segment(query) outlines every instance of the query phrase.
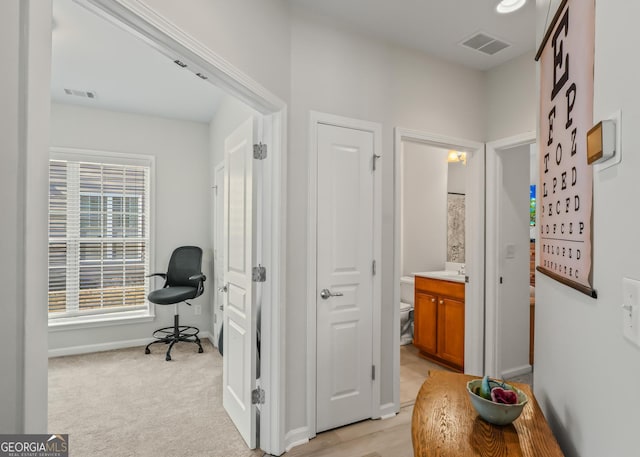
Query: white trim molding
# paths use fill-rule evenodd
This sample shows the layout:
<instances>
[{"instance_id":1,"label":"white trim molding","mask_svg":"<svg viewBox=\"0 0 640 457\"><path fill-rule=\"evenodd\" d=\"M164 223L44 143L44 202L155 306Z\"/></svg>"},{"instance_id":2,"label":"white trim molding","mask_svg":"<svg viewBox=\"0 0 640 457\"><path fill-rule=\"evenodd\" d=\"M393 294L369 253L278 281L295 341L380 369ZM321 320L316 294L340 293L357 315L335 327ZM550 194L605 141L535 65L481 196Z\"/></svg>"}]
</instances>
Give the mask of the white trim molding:
<instances>
[{"instance_id":1,"label":"white trim molding","mask_svg":"<svg viewBox=\"0 0 640 457\"><path fill-rule=\"evenodd\" d=\"M309 186L308 201L307 266L307 412L308 438L316 437L316 383L317 379L316 364L317 326L316 320L317 256L317 191L318 187L317 164L317 137L318 125L323 124L371 132L374 137L374 154L380 156L378 172L374 173L374 221L373 226L374 256L379 266L381 262L382 201L381 180L384 158L382 152L382 125L378 123L343 117L331 114L311 111L309 121L308 154L309 158L308 179ZM382 370L381 361L381 274L377 273L373 278L372 361L379 374ZM373 381L371 418L379 418L384 414L389 414L388 410L382 411L380 404L380 375Z\"/></svg>"},{"instance_id":2,"label":"white trim molding","mask_svg":"<svg viewBox=\"0 0 640 457\"><path fill-rule=\"evenodd\" d=\"M498 152L520 146L536 143L536 132L528 132L486 143L486 181L487 185L486 204L486 294L485 323L485 374L496 377L502 377L503 375L498 352L500 348L498 317L497 309L498 305L499 261L498 257L499 209L498 181L501 177L500 163L498 159ZM506 372L511 373L512 369Z\"/></svg>"},{"instance_id":3,"label":"white trim molding","mask_svg":"<svg viewBox=\"0 0 640 457\"><path fill-rule=\"evenodd\" d=\"M310 435L308 427L301 427L291 430L286 433L285 440L285 452L288 452L295 447L309 443L309 435Z\"/></svg>"},{"instance_id":4,"label":"white trim molding","mask_svg":"<svg viewBox=\"0 0 640 457\"><path fill-rule=\"evenodd\" d=\"M527 364L522 366L513 368L509 370L503 371L500 377L502 379L509 379L518 376L525 375L531 373L533 369L532 365Z\"/></svg>"},{"instance_id":5,"label":"white trim molding","mask_svg":"<svg viewBox=\"0 0 640 457\"><path fill-rule=\"evenodd\" d=\"M406 141L422 143L441 148L464 151L468 153L467 165L469 169L467 212L467 227L474 227L474 230L466 230L466 268L469 279L465 289L465 373L480 375L484 372L484 198L484 167L485 149L483 143L416 130L396 127L394 133L394 245L393 328L393 367L394 391L393 402L397 412L400 407L399 393L400 381L400 310L401 244L402 217L401 184L402 163L401 159L402 143Z\"/></svg>"},{"instance_id":6,"label":"white trim molding","mask_svg":"<svg viewBox=\"0 0 640 457\"><path fill-rule=\"evenodd\" d=\"M52 358L64 356L84 354L136 347L140 347L141 353L143 352L142 347L155 340L155 339L151 337L128 340L115 341L104 343L85 345L73 346L56 349L49 349L47 357ZM211 336L210 332L205 331L198 334L201 340L205 338L211 340Z\"/></svg>"}]
</instances>

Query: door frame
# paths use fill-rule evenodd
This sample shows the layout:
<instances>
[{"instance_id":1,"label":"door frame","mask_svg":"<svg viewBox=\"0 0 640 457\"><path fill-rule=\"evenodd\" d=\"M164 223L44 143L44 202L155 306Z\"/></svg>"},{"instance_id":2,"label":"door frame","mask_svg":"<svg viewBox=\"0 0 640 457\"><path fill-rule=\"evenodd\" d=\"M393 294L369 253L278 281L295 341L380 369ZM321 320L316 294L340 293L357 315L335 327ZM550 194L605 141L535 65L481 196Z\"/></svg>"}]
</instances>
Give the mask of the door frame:
<instances>
[{"instance_id":1,"label":"door frame","mask_svg":"<svg viewBox=\"0 0 640 457\"><path fill-rule=\"evenodd\" d=\"M378 272L373 277L372 346L372 362L377 369L378 375L372 384L372 418L381 417L380 400L381 340L381 264L382 194L381 190L383 161L382 152L382 125L378 123L349 118L310 110L308 153L309 160L308 171L309 194L308 192L307 275L307 408L308 438L316 437L316 424L317 372L316 368L317 360L316 354L317 338L317 220L318 172L317 162L318 158L317 143L319 125L327 125L371 132L374 140L373 153L380 157L377 164L377 171L374 175L373 212L374 220L373 225L374 257L378 266Z\"/></svg>"},{"instance_id":2,"label":"door frame","mask_svg":"<svg viewBox=\"0 0 640 457\"><path fill-rule=\"evenodd\" d=\"M486 204L486 296L485 319L485 374L495 377L501 377L501 368L499 362L498 352L500 348L499 330L498 323L498 301L499 297L498 288L500 272L500 266L498 238L499 228L499 202L498 181L501 177L501 164L498 156L499 152L520 146L535 144L538 136L535 131L531 131L486 143L486 181L487 185Z\"/></svg>"},{"instance_id":3,"label":"door frame","mask_svg":"<svg viewBox=\"0 0 640 457\"><path fill-rule=\"evenodd\" d=\"M271 209L264 212L262 264L267 267L269 280L264 285L262 328L261 384L265 391L265 402L262 406L260 429L261 448L268 453L278 455L284 453L285 348L284 344L286 283L286 168L287 104L230 63L143 3L137 0L76 0L83 6L141 38L157 50L173 60L177 58L189 64L190 70L202 72L209 77L209 81L245 103L263 115L264 125L263 142L269 146L269 157L262 163L265 179L262 187L264 203ZM21 18L23 27L31 33L51 34L51 21L41 21L39 13L50 16L50 2L24 2L33 11ZM47 358L46 346L25 354L25 372L41 373L40 367ZM37 40L21 47L20 53L25 62L32 55L51 56L51 49ZM26 122L31 137L48 138L49 123L28 117ZM39 71L26 69L25 74L30 83L48 83L49 73ZM39 328L46 310L39 313L25 313L25 328ZM32 389L34 398L46 398L46 371L43 382ZM38 284L46 284L46 272L36 268L32 281ZM42 206L42 201L33 201L34 205L27 205L27 218ZM26 101L30 86L25 84L20 87L21 98ZM38 177L40 167L34 167L35 171L27 170L27 180ZM46 424L46 406L40 406ZM32 417L30 422L42 422L40 418Z\"/></svg>"},{"instance_id":4,"label":"door frame","mask_svg":"<svg viewBox=\"0 0 640 457\"><path fill-rule=\"evenodd\" d=\"M400 407L399 395L400 379L400 307L401 249L402 212L401 197L401 177L402 165L401 158L402 142L407 141L421 143L442 148L461 150L478 155L474 161L475 165L470 170L469 183L472 193L473 202L467 206L468 223L483 229L465 235L470 245L465 247L466 253L474 260L465 262L467 271L471 276L471 281L466 284L465 307L465 373L482 375L484 370L484 202L484 165L485 147L484 143L440 135L418 130L396 127L394 131L394 227L393 324L393 374L394 386L393 403L397 412Z\"/></svg>"},{"instance_id":5,"label":"door frame","mask_svg":"<svg viewBox=\"0 0 640 457\"><path fill-rule=\"evenodd\" d=\"M220 217L224 221L224 199L221 204L217 201L221 192L224 198L224 173L222 174L222 182L218 182L218 175L225 172L224 160L220 163L214 167L214 174L213 178L214 183L213 202L213 222L212 226L213 230L213 246L215 246L217 241L224 244L223 235L223 229L218 226ZM216 288L213 292L213 297L212 304L213 308L212 313L212 332L214 345L218 348L219 333L216 329L216 324L219 323L220 329L222 324L220 321L223 317L223 310L219 309L223 302L221 294ZM218 259L214 255L213 264L214 272L212 282L214 288L218 287L215 281L217 273L216 268L220 265ZM221 255L219 248L217 255Z\"/></svg>"}]
</instances>

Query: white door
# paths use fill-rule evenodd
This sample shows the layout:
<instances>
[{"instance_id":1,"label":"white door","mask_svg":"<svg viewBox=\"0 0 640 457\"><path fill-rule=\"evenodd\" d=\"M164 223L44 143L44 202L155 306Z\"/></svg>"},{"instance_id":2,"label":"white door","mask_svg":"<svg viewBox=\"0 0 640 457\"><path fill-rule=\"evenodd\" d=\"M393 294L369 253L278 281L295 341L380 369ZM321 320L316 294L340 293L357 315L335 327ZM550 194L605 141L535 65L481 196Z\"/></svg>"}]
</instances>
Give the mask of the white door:
<instances>
[{"instance_id":1,"label":"white door","mask_svg":"<svg viewBox=\"0 0 640 457\"><path fill-rule=\"evenodd\" d=\"M317 257L317 289L316 293L317 325L317 396L316 400L317 432L352 423L372 416L372 369L373 267L374 254L373 221L374 181L373 168L374 136L371 132L320 124L318 128Z\"/></svg>"},{"instance_id":2,"label":"white door","mask_svg":"<svg viewBox=\"0 0 640 457\"><path fill-rule=\"evenodd\" d=\"M215 168L214 177L214 247L213 251L214 255L214 294L213 332L214 344L218 347L218 340L223 321L224 298L224 294L223 290L225 282L224 273L224 173L224 163L222 163Z\"/></svg>"},{"instance_id":3,"label":"white door","mask_svg":"<svg viewBox=\"0 0 640 457\"><path fill-rule=\"evenodd\" d=\"M256 219L254 175L253 167L254 120L250 118L241 125L225 140L224 239L224 278L226 290L224 302L223 355L223 405L247 444L252 449L256 447L256 406L252 404L251 394L256 385L256 296L252 280L252 270L256 253L254 247Z\"/></svg>"}]
</instances>

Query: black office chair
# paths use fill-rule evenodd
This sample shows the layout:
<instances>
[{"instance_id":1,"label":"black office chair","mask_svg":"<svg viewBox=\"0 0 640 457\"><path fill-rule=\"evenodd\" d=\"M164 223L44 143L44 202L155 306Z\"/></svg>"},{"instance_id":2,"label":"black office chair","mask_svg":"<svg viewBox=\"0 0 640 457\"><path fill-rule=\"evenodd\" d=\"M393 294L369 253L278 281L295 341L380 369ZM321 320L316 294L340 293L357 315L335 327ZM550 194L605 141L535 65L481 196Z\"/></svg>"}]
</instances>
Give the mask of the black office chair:
<instances>
[{"instance_id":1,"label":"black office chair","mask_svg":"<svg viewBox=\"0 0 640 457\"><path fill-rule=\"evenodd\" d=\"M174 249L169 262L167 273L155 273L149 276L159 276L165 278L165 283L162 289L155 290L148 295L148 301L160 305L168 305L172 304L175 306L174 323L173 327L167 327L156 330L153 335L156 340L148 344L145 349L146 354L150 353L149 347L153 344L159 343L170 344L166 354L166 362L171 360L170 351L177 342L189 342L197 344L199 348L198 352L202 354L203 350L198 334L200 329L190 326L180 326L178 304L183 301L191 306L186 300L195 298L201 295L204 290L203 284L207 277L201 272L202 256L202 249L195 246L185 246Z\"/></svg>"}]
</instances>

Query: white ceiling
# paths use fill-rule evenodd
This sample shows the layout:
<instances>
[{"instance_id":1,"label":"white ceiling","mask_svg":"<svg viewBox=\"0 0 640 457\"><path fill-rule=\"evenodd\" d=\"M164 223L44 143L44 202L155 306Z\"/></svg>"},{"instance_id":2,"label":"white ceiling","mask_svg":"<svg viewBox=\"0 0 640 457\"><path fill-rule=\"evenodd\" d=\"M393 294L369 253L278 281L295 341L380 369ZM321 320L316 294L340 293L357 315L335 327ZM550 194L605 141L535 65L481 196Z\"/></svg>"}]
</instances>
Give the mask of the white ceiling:
<instances>
[{"instance_id":1,"label":"white ceiling","mask_svg":"<svg viewBox=\"0 0 640 457\"><path fill-rule=\"evenodd\" d=\"M209 122L215 114L223 93L210 83L202 80L189 70L180 67L138 38L100 17L71 0L53 0L54 28L53 32L51 97L55 102L201 122ZM65 94L64 88L83 91L96 91L96 99L83 98Z\"/></svg>"},{"instance_id":2,"label":"white ceiling","mask_svg":"<svg viewBox=\"0 0 640 457\"><path fill-rule=\"evenodd\" d=\"M54 27L51 96L55 102L204 122L211 121L224 94L210 83L200 79L187 69L183 69L138 38L102 18L71 0L53 0ZM523 9L508 15L500 15L495 12L496 0L289 0L295 6L329 17L370 36L411 48L476 69L485 70L501 64L534 48L535 38L535 0L529 0ZM477 32L482 32L512 45L492 56L464 47L459 44ZM98 95L94 100L65 94L64 89L93 91Z\"/></svg>"},{"instance_id":3,"label":"white ceiling","mask_svg":"<svg viewBox=\"0 0 640 457\"><path fill-rule=\"evenodd\" d=\"M499 14L494 10L499 0L289 0L293 4L301 6L313 12L321 13L343 23L351 28L386 41L421 51L434 56L480 70L487 70L535 48L535 0L528 0L523 8L513 13L505 15ZM482 32L512 45L492 56L459 45L477 32Z\"/></svg>"}]
</instances>

